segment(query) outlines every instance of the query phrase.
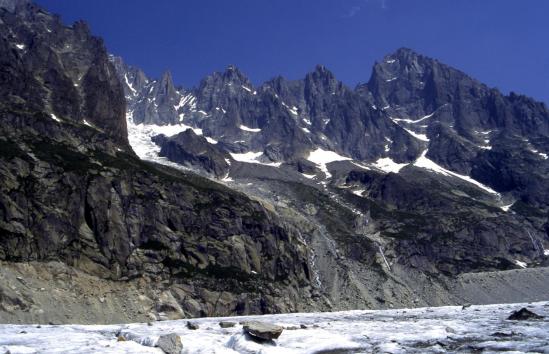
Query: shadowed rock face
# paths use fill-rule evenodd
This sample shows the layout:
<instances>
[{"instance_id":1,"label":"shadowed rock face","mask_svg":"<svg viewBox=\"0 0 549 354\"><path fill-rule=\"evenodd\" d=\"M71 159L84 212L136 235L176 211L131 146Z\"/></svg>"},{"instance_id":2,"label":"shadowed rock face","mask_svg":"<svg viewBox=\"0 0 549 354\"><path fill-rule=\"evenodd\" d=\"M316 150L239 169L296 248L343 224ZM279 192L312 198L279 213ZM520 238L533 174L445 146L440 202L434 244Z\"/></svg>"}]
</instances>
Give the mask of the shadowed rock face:
<instances>
[{"instance_id":1,"label":"shadowed rock face","mask_svg":"<svg viewBox=\"0 0 549 354\"><path fill-rule=\"evenodd\" d=\"M35 5L24 2L17 2L17 9L15 13L8 11L11 6L0 8L1 21L0 26L0 99L3 105L11 108L35 110L45 112L62 120L78 123L86 122L103 130L121 145L127 145L127 134L125 118L125 104L123 89L109 60L102 40L91 35L86 24L77 21L72 27L65 27L56 16L50 15Z\"/></svg>"},{"instance_id":2,"label":"shadowed rock face","mask_svg":"<svg viewBox=\"0 0 549 354\"><path fill-rule=\"evenodd\" d=\"M217 177L222 177L228 174L230 167L232 158L229 153L213 144L210 144L203 136L197 136L190 128L184 132L178 134L172 137L167 137L163 135L154 137L153 141L161 147L159 155L180 164L198 168L212 174Z\"/></svg>"}]
</instances>

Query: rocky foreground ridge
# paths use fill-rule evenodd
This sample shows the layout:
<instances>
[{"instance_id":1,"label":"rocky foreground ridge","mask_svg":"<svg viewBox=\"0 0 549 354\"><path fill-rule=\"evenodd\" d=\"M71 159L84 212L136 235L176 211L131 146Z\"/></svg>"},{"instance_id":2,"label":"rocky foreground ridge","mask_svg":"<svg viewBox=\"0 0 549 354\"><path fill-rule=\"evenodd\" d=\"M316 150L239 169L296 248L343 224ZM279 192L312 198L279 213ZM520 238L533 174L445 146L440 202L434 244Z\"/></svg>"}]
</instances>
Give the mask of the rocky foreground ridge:
<instances>
[{"instance_id":1,"label":"rocky foreground ridge","mask_svg":"<svg viewBox=\"0 0 549 354\"><path fill-rule=\"evenodd\" d=\"M404 48L378 62L368 83L349 89L321 65L302 80L291 81L278 77L256 88L235 66L209 76L195 89L176 88L169 73L157 81L107 53L101 40L92 36L84 22L65 27L59 18L26 1L2 0L0 4L0 241L0 315L4 322L122 322L220 315L450 304L476 302L542 300L546 291L549 248L548 193L549 112L544 104L516 94L506 96L449 67Z\"/></svg>"}]
</instances>

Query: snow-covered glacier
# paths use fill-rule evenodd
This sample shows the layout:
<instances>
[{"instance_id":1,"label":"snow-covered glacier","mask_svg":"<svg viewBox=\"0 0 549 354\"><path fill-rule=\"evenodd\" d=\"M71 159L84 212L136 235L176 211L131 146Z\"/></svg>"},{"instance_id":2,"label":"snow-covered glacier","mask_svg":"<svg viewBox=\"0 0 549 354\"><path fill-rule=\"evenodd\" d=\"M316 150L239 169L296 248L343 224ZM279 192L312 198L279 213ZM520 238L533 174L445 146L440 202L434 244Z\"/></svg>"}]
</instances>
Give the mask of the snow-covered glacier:
<instances>
[{"instance_id":1,"label":"snow-covered glacier","mask_svg":"<svg viewBox=\"0 0 549 354\"><path fill-rule=\"evenodd\" d=\"M254 353L271 354L286 353L291 354L304 353L413 353L480 352L549 353L549 302L470 306L469 307L453 306L410 309L348 311L328 313L308 313L196 319L189 320L200 327L194 330L187 328L187 320L167 321L118 325L0 325L0 353L162 353L163 351L155 346L160 335L174 333L180 336L183 346L183 353ZM255 320L281 325L286 328L276 341L257 343L244 334L241 322ZM545 318L537 320L513 321L507 319L511 313L523 307ZM238 324L230 328L220 328L219 321L232 321ZM124 337L126 341L119 341L118 336Z\"/></svg>"}]
</instances>

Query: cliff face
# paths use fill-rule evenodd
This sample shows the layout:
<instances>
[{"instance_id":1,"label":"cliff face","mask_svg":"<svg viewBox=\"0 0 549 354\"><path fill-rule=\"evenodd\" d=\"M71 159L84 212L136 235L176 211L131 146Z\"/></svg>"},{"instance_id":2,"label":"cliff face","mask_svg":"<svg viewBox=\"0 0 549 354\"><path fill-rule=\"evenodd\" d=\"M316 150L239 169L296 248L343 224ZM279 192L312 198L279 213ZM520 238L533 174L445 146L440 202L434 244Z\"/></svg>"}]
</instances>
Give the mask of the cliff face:
<instances>
[{"instance_id":1,"label":"cliff face","mask_svg":"<svg viewBox=\"0 0 549 354\"><path fill-rule=\"evenodd\" d=\"M115 141L121 145L127 145L127 133L125 117L126 106L122 86L118 80L114 66L110 63L102 40L91 35L86 23L78 22L71 27L64 26L57 17L49 14L31 3L18 1L0 8L2 22L0 24L0 49L2 53L0 57L0 98L3 105L13 109L25 109L39 111L49 114L51 119L79 123L86 122L102 129ZM13 12L9 11L10 7L17 10Z\"/></svg>"},{"instance_id":2,"label":"cliff face","mask_svg":"<svg viewBox=\"0 0 549 354\"><path fill-rule=\"evenodd\" d=\"M298 231L260 204L239 193L203 178L139 160L127 143L124 92L101 40L91 36L85 24L77 23L70 27L63 26L56 17L31 4L26 3L0 9L0 147L0 260L12 264L24 262L60 262L103 280L129 284L143 278L145 287L165 292L152 294L151 304L140 312L180 317L214 314L257 313L305 309L300 297L310 299L311 281L308 252ZM1 311L22 311L19 319L38 320L40 306L29 287L13 301L12 289L1 286L0 307ZM175 287L179 303L166 305L166 297L174 299ZM213 310L219 302L224 310Z\"/></svg>"}]
</instances>

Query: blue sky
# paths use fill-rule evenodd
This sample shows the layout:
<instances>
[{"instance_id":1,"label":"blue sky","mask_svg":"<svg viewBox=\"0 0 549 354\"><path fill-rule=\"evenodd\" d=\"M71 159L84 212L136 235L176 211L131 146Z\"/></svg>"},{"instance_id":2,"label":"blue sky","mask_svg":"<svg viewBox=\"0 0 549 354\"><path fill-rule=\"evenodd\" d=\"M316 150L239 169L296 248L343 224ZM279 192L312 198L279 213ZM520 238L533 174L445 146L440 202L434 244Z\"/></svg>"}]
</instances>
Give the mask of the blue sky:
<instances>
[{"instance_id":1,"label":"blue sky","mask_svg":"<svg viewBox=\"0 0 549 354\"><path fill-rule=\"evenodd\" d=\"M154 0L38 0L47 10L60 14L67 24L82 18L89 23L94 33L103 37L109 51L124 58L126 62L139 66L150 76L157 77L166 69L172 70L175 83L188 87L196 86L200 79L213 71L221 71L229 64L235 64L256 84L280 74L291 79L301 78L317 64L324 64L342 81L351 86L368 80L375 61L401 47L408 47L453 66L486 83L507 93L512 90L549 103L549 1L545 0Z\"/></svg>"}]
</instances>

